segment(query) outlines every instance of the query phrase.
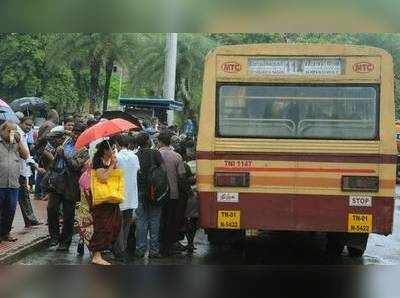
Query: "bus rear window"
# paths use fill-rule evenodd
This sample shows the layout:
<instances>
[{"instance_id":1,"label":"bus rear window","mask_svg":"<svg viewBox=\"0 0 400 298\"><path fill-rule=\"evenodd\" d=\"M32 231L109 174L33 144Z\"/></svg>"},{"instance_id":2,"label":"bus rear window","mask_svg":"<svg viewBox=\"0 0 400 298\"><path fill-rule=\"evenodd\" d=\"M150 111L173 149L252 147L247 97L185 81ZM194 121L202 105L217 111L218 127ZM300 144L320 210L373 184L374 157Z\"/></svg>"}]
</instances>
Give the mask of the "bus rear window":
<instances>
[{"instance_id":1,"label":"bus rear window","mask_svg":"<svg viewBox=\"0 0 400 298\"><path fill-rule=\"evenodd\" d=\"M370 140L377 138L377 108L378 104L377 87L373 86L318 86L250 85L220 85L218 89L218 135L222 137L248 137L271 138L301 138L326 139Z\"/></svg>"}]
</instances>

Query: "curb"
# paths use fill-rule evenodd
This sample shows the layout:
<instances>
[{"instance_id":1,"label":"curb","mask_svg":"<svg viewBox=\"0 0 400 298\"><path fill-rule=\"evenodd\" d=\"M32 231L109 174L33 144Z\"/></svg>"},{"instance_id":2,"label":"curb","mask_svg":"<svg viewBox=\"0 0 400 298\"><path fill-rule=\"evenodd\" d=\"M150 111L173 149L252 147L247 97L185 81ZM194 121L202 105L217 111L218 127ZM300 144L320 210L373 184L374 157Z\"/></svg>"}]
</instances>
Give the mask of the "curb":
<instances>
[{"instance_id":1,"label":"curb","mask_svg":"<svg viewBox=\"0 0 400 298\"><path fill-rule=\"evenodd\" d=\"M25 256L35 251L48 245L49 243L50 238L47 234L46 236L39 237L32 240L32 241L25 245L17 249L4 254L0 255L0 264L9 265L15 262Z\"/></svg>"}]
</instances>

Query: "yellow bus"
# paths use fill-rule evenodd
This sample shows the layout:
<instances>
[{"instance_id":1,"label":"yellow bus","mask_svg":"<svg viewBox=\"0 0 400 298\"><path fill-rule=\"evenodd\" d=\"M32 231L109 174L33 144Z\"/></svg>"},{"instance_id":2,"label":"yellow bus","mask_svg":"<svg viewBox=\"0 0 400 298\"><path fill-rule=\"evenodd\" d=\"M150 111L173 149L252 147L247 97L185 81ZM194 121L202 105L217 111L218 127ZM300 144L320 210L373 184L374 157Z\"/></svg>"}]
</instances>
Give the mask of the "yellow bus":
<instances>
[{"instance_id":1,"label":"yellow bus","mask_svg":"<svg viewBox=\"0 0 400 298\"><path fill-rule=\"evenodd\" d=\"M395 138L393 68L392 57L382 49L364 46L316 44L257 44L219 47L208 54L205 63L203 90L197 147L197 184L200 200L200 224L207 231L210 241L227 241L233 235L242 235L246 229L258 229L276 231L304 231L327 232L327 251L332 254L341 254L346 246L350 255L359 257L364 253L369 233L390 234L392 231L397 152Z\"/></svg>"}]
</instances>

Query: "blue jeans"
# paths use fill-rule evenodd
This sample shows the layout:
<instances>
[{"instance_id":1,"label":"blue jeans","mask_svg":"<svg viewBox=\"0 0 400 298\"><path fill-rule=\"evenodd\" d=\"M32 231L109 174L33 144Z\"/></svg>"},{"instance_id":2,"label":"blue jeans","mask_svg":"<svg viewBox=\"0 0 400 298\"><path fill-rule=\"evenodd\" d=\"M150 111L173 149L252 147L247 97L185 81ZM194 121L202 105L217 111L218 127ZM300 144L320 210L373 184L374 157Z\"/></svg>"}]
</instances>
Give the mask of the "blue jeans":
<instances>
[{"instance_id":1,"label":"blue jeans","mask_svg":"<svg viewBox=\"0 0 400 298\"><path fill-rule=\"evenodd\" d=\"M36 197L41 198L43 196L42 187L42 181L44 176L45 175L38 172L36 173L35 186L35 195Z\"/></svg>"},{"instance_id":2,"label":"blue jeans","mask_svg":"<svg viewBox=\"0 0 400 298\"><path fill-rule=\"evenodd\" d=\"M10 233L15 214L16 208L18 201L18 196L19 190L12 188L0 188L0 237L6 236Z\"/></svg>"},{"instance_id":3,"label":"blue jeans","mask_svg":"<svg viewBox=\"0 0 400 298\"><path fill-rule=\"evenodd\" d=\"M136 230L137 234L136 251L137 254L144 254L147 250L147 238L148 232L150 235L150 243L149 254L155 254L159 253L160 247L160 224L162 207L158 206L149 205L144 207L143 202L139 202L139 205L136 211L137 219Z\"/></svg>"}]
</instances>

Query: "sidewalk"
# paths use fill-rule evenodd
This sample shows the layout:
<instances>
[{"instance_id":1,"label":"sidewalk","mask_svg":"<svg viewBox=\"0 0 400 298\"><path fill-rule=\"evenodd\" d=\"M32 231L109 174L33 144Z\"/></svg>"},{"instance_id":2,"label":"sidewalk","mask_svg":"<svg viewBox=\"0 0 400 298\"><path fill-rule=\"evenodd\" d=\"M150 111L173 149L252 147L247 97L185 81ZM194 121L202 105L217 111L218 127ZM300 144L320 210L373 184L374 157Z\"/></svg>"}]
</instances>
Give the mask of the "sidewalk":
<instances>
[{"instance_id":1,"label":"sidewalk","mask_svg":"<svg viewBox=\"0 0 400 298\"><path fill-rule=\"evenodd\" d=\"M0 264L9 264L25 254L26 254L38 247L45 245L49 241L48 232L48 226L46 225L47 219L47 201L31 200L36 217L42 223L42 225L26 228L25 227L22 215L18 205L11 233L12 236L18 239L16 242L8 242L2 241L0 244Z\"/></svg>"}]
</instances>

